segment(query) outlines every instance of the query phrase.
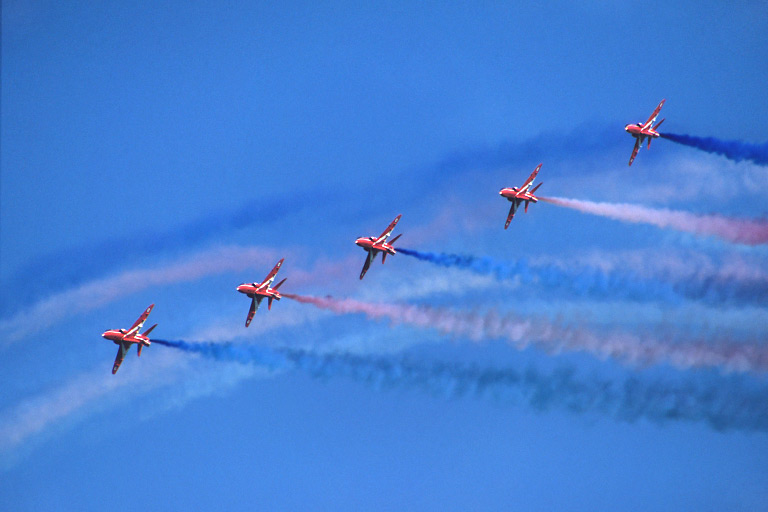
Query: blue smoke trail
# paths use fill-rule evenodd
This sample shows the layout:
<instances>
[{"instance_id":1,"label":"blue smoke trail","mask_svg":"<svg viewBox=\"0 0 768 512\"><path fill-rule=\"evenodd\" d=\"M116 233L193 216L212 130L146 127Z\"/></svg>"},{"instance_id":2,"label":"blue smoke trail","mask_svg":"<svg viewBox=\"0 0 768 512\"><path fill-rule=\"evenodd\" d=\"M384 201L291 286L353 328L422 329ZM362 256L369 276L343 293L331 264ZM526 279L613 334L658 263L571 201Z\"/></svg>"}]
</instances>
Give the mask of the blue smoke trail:
<instances>
[{"instance_id":1,"label":"blue smoke trail","mask_svg":"<svg viewBox=\"0 0 768 512\"><path fill-rule=\"evenodd\" d=\"M576 267L572 270L565 270L555 265L542 264L532 265L525 259L500 261L489 257L426 252L398 247L397 252L444 267L464 268L483 275L490 275L499 280L519 279L522 284L540 284L550 289L565 290L580 296L595 298L620 298L637 301L660 300L675 304L680 303L683 298L699 300L709 303L721 303L726 301L757 302L768 299L768 289L764 286L730 280L710 279L698 281L692 279L678 280L671 276L661 276L657 279L644 279L631 272L618 270L609 272L592 267Z\"/></svg>"},{"instance_id":2,"label":"blue smoke trail","mask_svg":"<svg viewBox=\"0 0 768 512\"><path fill-rule=\"evenodd\" d=\"M731 140L722 140L711 137L705 137L705 138L686 135L666 133L660 133L660 136L677 143L697 148L710 153L721 155L736 162L747 160L759 165L768 165L768 143L760 144L751 144L739 141Z\"/></svg>"},{"instance_id":3,"label":"blue smoke trail","mask_svg":"<svg viewBox=\"0 0 768 512\"><path fill-rule=\"evenodd\" d=\"M490 368L442 362L413 361L401 356L376 357L343 353L317 353L305 350L287 349L271 349L259 346L159 340L152 340L156 343L220 360L262 365L273 370L302 370L316 378L344 377L368 384L379 390L401 387L419 389L444 398L468 397L490 399L506 403L527 405L538 411L560 409L577 414L598 412L619 420L631 422L643 418L659 423L675 420L705 423L717 430L735 429L768 432L768 389L742 377L696 372L676 381L634 377L613 380L579 376L574 369L561 368L550 373L543 373L531 367L524 370L508 368Z\"/></svg>"}]
</instances>

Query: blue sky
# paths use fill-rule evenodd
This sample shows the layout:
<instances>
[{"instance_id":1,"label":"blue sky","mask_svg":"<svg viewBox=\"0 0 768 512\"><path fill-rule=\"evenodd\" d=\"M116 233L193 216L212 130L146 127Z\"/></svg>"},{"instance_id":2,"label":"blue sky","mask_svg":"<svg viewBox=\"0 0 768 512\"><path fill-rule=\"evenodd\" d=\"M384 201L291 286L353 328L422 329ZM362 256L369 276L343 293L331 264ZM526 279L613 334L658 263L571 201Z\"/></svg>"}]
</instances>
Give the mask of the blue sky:
<instances>
[{"instance_id":1,"label":"blue sky","mask_svg":"<svg viewBox=\"0 0 768 512\"><path fill-rule=\"evenodd\" d=\"M486 338L356 314L339 315L284 299L243 329L248 303L234 287L261 278L283 256L284 291L388 304L418 305L448 314L499 315L544 328L549 325L608 341L629 338L666 347L739 347L765 351L768 254L764 245L748 246L696 234L621 222L539 202L502 230L508 206L497 190L520 184L540 161L540 194L752 219L768 216L768 169L659 140L627 167L633 141L621 128L645 118L663 97L665 129L679 133L765 143L768 14L762 3L681 2L675 3L552 2L542 6L425 2L414 5L203 3L8 2L3 3L0 228L0 509L226 509L503 510L601 509L764 510L768 504L767 429L738 427L740 417L765 426L768 403L745 398L768 385L761 371L727 371L722 364L691 369L699 351L683 364L662 360L649 365L588 350L551 353L534 340L526 349L504 337ZM454 364L551 375L571 371L579 383L638 381L652 391L680 384L699 400L708 386L737 391L725 413L730 427L720 431L705 420L622 415L618 402L606 399L604 407L541 406L518 389L460 394L443 381L429 388L333 365L322 373L208 359L154 344L137 359L131 352L116 376L109 374L116 347L99 337L106 328L127 327L150 302L158 338L232 343L426 365ZM534 269L565 269L562 286L482 275L463 269L438 267L400 254L357 279L365 254L351 243L357 236L377 234L400 212L401 247L423 251L470 254L505 262L525 260ZM629 295L621 288L659 281L696 291L681 295ZM601 271L622 277L597 292Z\"/></svg>"}]
</instances>

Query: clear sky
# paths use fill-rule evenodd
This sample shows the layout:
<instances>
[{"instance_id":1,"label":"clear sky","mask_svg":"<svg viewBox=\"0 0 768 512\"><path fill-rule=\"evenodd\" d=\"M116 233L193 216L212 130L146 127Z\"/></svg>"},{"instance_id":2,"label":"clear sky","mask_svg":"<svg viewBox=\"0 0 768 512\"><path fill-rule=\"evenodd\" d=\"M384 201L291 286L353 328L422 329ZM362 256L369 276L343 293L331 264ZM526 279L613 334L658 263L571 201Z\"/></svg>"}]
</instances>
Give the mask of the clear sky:
<instances>
[{"instance_id":1,"label":"clear sky","mask_svg":"<svg viewBox=\"0 0 768 512\"><path fill-rule=\"evenodd\" d=\"M3 2L0 189L0 510L289 510L768 510L768 382L766 378L768 255L765 245L736 244L715 236L626 222L539 202L502 229L509 204L497 195L500 188L520 185L540 161L541 195L674 210L700 215L718 213L748 222L768 216L768 169L658 139L627 168L633 142L623 125L644 121L662 97L668 131L762 144L768 137L768 13L763 2L546 2L541 5L481 2L323 3L193 2ZM99 337L103 330L128 326L152 302L156 337L280 350L299 349L321 361L296 367L211 359L154 344L137 359L133 348L116 375L109 374L117 347ZM241 282L261 280L281 256L285 292L427 308L431 324L400 313L377 319L359 313L338 314L285 298L243 328L249 300L234 290ZM516 270L498 278L466 269L441 267L399 253L358 280L365 254L352 243L357 236L376 235L400 212L398 246L424 252L474 255ZM705 364L703 354L727 345L757 355ZM529 326L521 338L490 329L496 317ZM546 342L590 337L599 341L578 350L547 349ZM656 358L650 361L609 349L628 340ZM515 384L489 385L488 371L526 376ZM459 381L471 369L484 379Z\"/></svg>"}]
</instances>

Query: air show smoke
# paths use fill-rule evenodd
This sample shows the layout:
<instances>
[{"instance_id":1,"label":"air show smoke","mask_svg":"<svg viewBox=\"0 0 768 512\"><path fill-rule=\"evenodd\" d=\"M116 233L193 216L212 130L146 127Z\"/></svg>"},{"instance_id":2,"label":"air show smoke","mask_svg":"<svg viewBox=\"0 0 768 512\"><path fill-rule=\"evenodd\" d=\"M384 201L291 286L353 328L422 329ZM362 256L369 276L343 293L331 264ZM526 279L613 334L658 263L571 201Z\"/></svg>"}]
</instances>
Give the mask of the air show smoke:
<instances>
[{"instance_id":1,"label":"air show smoke","mask_svg":"<svg viewBox=\"0 0 768 512\"><path fill-rule=\"evenodd\" d=\"M768 346L732 342L727 340L680 342L665 342L657 339L643 338L624 332L597 333L578 326L560 326L541 318L525 319L511 313L502 316L493 312L485 313L456 312L422 305L387 304L371 303L350 299L304 296L285 293L284 297L341 314L361 313L372 319L387 319L395 323L436 330L441 333L465 337L473 341L502 340L521 350L533 346L550 354L557 354L563 351L579 351L586 352L600 359L612 358L629 364L657 364L666 363L680 368L709 367L738 372L768 372Z\"/></svg>"},{"instance_id":2,"label":"air show smoke","mask_svg":"<svg viewBox=\"0 0 768 512\"><path fill-rule=\"evenodd\" d=\"M573 271L567 271L556 265L548 264L534 264L523 258L512 260L498 260L493 258L468 255L426 252L398 247L397 252L444 267L467 269L481 275L490 275L499 280L507 280L518 279L523 284L535 283L551 289L566 289L574 294L598 298L623 298L635 300L647 300L649 296L672 302L680 302L680 298L669 283L643 280L629 272L608 272L595 268L578 267Z\"/></svg>"},{"instance_id":3,"label":"air show smoke","mask_svg":"<svg viewBox=\"0 0 768 512\"><path fill-rule=\"evenodd\" d=\"M0 319L0 348L43 330L60 320L69 316L86 312L105 305L127 295L155 286L192 281L211 275L240 270L252 267L256 264L268 264L274 260L274 250L255 247L223 246L197 252L185 258L173 261L151 268L126 271L112 276L88 282L72 289L53 293L28 309L6 319Z\"/></svg>"},{"instance_id":4,"label":"air show smoke","mask_svg":"<svg viewBox=\"0 0 768 512\"><path fill-rule=\"evenodd\" d=\"M443 267L466 269L480 275L490 275L501 281L508 280L517 280L522 284L536 284L552 290L567 291L575 295L598 299L612 298L638 301L659 300L675 304L681 303L683 297L709 303L765 301L768 297L768 276L754 276L750 279L741 279L707 272L700 275L671 275L668 271L649 277L642 277L630 270L606 270L593 266L587 266L572 262L565 268L559 264L531 262L524 258L501 260L489 257L420 251L398 247L397 252Z\"/></svg>"},{"instance_id":5,"label":"air show smoke","mask_svg":"<svg viewBox=\"0 0 768 512\"><path fill-rule=\"evenodd\" d=\"M242 345L153 340L157 343L218 360L260 365L272 370L301 370L316 378L348 378L384 390L395 388L417 389L445 398L478 398L531 407L539 412L558 408L575 414L594 413L606 414L618 420L632 422L642 418L659 423L677 420L705 423L717 430L735 429L768 432L768 395L764 387L737 376L724 377L707 374L690 375L681 380L646 379L637 377L614 379L580 376L571 368L562 368L545 374L531 367L522 370L511 368L488 368L444 362L411 360L405 357L355 355L343 352L318 353L305 350L273 349L252 345Z\"/></svg>"},{"instance_id":6,"label":"air show smoke","mask_svg":"<svg viewBox=\"0 0 768 512\"><path fill-rule=\"evenodd\" d=\"M669 228L700 235L710 235L718 237L729 242L750 245L768 244L768 221L760 219L746 219L734 218L717 215L701 215L662 208L650 208L632 204L596 202L556 197L539 197L540 200L579 211L627 222L648 224L663 228Z\"/></svg>"},{"instance_id":7,"label":"air show smoke","mask_svg":"<svg viewBox=\"0 0 768 512\"><path fill-rule=\"evenodd\" d=\"M688 146L703 150L703 151L720 155L736 162L747 160L759 165L768 165L768 143L760 144L751 144L739 141L731 140L721 140L716 138L710 137L705 138L686 135L666 133L660 133L660 136L671 141Z\"/></svg>"}]
</instances>

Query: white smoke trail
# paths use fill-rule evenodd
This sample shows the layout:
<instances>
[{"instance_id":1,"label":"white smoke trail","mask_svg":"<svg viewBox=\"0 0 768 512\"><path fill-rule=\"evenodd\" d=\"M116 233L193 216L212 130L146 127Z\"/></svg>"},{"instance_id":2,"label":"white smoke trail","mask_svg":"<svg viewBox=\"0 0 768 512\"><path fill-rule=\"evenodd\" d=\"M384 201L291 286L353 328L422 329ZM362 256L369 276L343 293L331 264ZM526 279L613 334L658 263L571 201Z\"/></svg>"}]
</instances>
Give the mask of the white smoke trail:
<instances>
[{"instance_id":1,"label":"white smoke trail","mask_svg":"<svg viewBox=\"0 0 768 512\"><path fill-rule=\"evenodd\" d=\"M530 344L551 354L556 354L562 351L585 351L601 359L612 358L635 364L667 363L681 368L702 367L717 367L726 371L751 372L768 372L768 347L750 344L716 341L689 343L666 343L660 340L640 337L621 332L597 333L578 326L564 327L538 319L523 319L511 314L505 315L455 312L426 306L372 303L349 299L324 298L289 294L283 294L288 298L342 314L361 313L373 319L387 319L393 322L436 330L442 333L463 336L475 341L487 339L503 339L519 349L524 349Z\"/></svg>"},{"instance_id":2,"label":"white smoke trail","mask_svg":"<svg viewBox=\"0 0 768 512\"><path fill-rule=\"evenodd\" d=\"M768 243L768 221L757 219L744 219L728 217L717 215L699 215L687 212L660 208L651 208L632 204L596 202L556 197L539 197L543 201L584 212L628 222L648 224L663 228L669 228L701 235L713 235L730 242L751 245L755 245Z\"/></svg>"},{"instance_id":3,"label":"white smoke trail","mask_svg":"<svg viewBox=\"0 0 768 512\"><path fill-rule=\"evenodd\" d=\"M262 267L275 262L275 250L255 247L224 246L210 249L195 253L173 262L153 268L126 271L113 276L89 282L73 289L55 293L26 310L0 322L0 347L9 345L25 337L45 329L65 318L101 307L120 298L154 286L193 281L206 276L232 271L237 271L256 266Z\"/></svg>"}]
</instances>

